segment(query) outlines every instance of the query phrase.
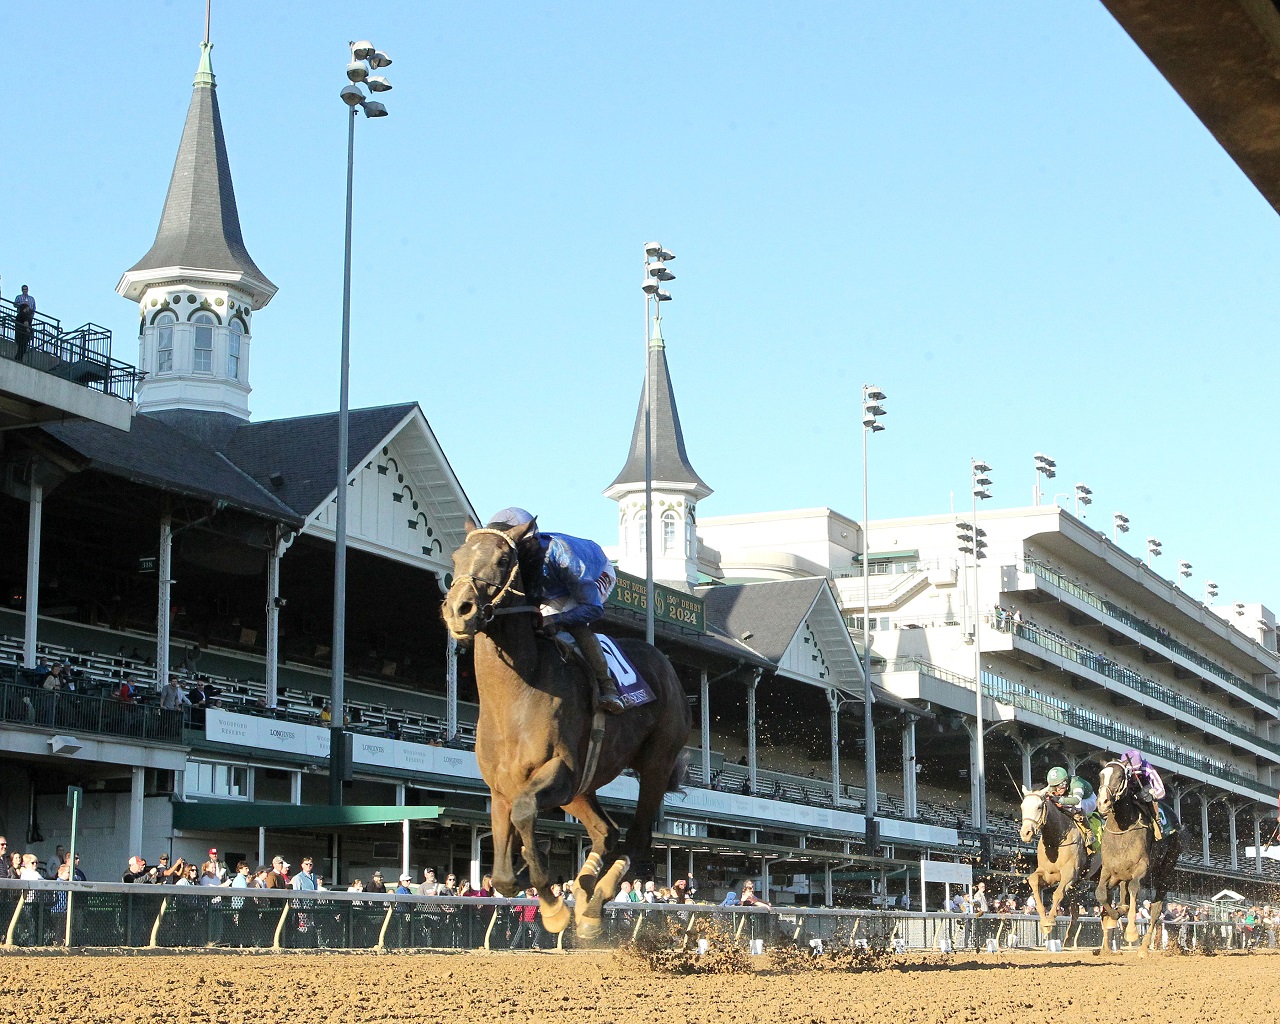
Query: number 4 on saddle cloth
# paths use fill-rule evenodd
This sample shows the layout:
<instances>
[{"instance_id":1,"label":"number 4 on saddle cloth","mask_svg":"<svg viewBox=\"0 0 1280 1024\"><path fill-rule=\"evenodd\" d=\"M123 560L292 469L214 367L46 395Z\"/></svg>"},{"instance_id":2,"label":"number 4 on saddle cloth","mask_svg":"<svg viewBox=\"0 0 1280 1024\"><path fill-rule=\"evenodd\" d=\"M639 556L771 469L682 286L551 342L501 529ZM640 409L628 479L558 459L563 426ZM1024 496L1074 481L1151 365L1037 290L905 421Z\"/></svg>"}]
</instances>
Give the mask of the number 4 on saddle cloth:
<instances>
[{"instance_id":1,"label":"number 4 on saddle cloth","mask_svg":"<svg viewBox=\"0 0 1280 1024\"><path fill-rule=\"evenodd\" d=\"M596 634L615 683L625 710L645 705L655 700L655 695L647 683L642 679L611 637L600 634ZM578 659L585 668L586 664L573 637L564 630L555 636L556 643L572 652L572 656ZM591 670L587 669L588 677Z\"/></svg>"}]
</instances>

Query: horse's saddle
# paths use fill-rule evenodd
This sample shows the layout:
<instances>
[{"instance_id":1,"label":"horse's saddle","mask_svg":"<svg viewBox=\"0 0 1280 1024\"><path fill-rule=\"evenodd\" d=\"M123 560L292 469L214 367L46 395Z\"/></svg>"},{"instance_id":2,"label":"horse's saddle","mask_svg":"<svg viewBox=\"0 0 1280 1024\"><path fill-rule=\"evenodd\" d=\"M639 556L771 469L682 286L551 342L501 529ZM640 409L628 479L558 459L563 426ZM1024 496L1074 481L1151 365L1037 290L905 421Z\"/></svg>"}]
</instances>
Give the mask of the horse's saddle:
<instances>
[{"instance_id":1,"label":"horse's saddle","mask_svg":"<svg viewBox=\"0 0 1280 1024\"><path fill-rule=\"evenodd\" d=\"M597 638L625 709L641 706L653 702L656 698L652 690L611 638L597 633ZM555 638L557 645L577 660L583 668L587 678L591 678L591 670L572 635L562 630Z\"/></svg>"}]
</instances>

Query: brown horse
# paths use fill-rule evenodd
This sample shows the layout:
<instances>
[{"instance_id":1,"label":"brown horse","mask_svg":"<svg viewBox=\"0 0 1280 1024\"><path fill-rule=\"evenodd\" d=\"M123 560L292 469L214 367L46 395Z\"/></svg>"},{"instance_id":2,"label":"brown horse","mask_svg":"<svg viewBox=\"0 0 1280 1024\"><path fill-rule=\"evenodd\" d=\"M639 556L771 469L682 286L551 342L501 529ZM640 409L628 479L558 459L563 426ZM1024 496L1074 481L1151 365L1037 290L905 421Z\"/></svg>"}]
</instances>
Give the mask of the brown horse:
<instances>
[{"instance_id":1,"label":"brown horse","mask_svg":"<svg viewBox=\"0 0 1280 1024\"><path fill-rule=\"evenodd\" d=\"M495 889L509 897L519 890L515 860L523 851L531 883L537 887L544 927L556 934L568 926L569 909L560 898L551 898L547 859L534 840L538 812L558 807L582 821L593 845L574 882L577 935L588 940L600 932L603 904L614 896L633 861L649 860L653 825L666 792L677 790L685 768L683 749L691 730L691 715L681 682L668 659L654 647L636 640L618 640L618 645L655 694L655 701L611 717L596 714L590 677L574 658L566 661L554 643L537 635L538 607L529 597L522 566L533 566L539 556L536 522L504 530L467 526L469 536L454 555L455 579L442 605L445 624L456 641L474 643L475 676L479 695L476 753L481 773L490 789ZM639 776L639 795L623 849L603 876L601 870L618 843L618 830L598 803L595 792L627 769ZM590 777L584 777L591 754L593 723L604 728Z\"/></svg>"},{"instance_id":2,"label":"brown horse","mask_svg":"<svg viewBox=\"0 0 1280 1024\"><path fill-rule=\"evenodd\" d=\"M1059 907L1073 885L1092 874L1096 867L1097 856L1090 857L1085 853L1084 838L1072 818L1042 793L1022 787L1020 839L1029 844L1039 835L1036 870L1026 877L1039 914L1041 931L1048 938L1056 924ZM1055 886L1051 905L1046 912L1040 892L1042 886ZM1070 900L1071 918L1067 929L1069 934L1079 914L1079 901Z\"/></svg>"},{"instance_id":3,"label":"brown horse","mask_svg":"<svg viewBox=\"0 0 1280 1024\"><path fill-rule=\"evenodd\" d=\"M1105 819L1102 840L1102 867L1096 895L1103 912L1103 942L1096 954L1105 955L1110 952L1110 933L1118 923L1121 909L1127 900L1128 921L1125 932L1126 941L1132 944L1139 940L1136 915L1140 888L1144 880L1154 889L1150 910L1151 921L1140 952L1144 956L1149 949L1166 894L1172 883L1182 839L1177 829L1168 829L1158 843L1154 841L1150 818L1138 799L1130 767L1118 761L1109 761L1101 770L1098 791L1098 809ZM1111 888L1118 889L1117 904L1110 903Z\"/></svg>"}]
</instances>

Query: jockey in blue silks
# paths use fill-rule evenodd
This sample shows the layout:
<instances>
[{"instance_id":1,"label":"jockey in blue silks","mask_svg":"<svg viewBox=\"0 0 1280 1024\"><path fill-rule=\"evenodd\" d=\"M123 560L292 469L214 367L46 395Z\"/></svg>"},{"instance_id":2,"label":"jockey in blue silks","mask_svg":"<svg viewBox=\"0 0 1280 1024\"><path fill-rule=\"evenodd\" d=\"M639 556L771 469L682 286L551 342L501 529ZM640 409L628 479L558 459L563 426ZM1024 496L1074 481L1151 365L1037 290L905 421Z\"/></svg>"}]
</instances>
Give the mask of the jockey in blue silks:
<instances>
[{"instance_id":1,"label":"jockey in blue silks","mask_svg":"<svg viewBox=\"0 0 1280 1024\"><path fill-rule=\"evenodd\" d=\"M526 587L530 590L530 598L539 602L541 614L540 630L550 637L563 630L572 635L596 678L600 709L614 715L625 709L591 624L604 616L604 602L616 585L616 575L611 563L600 546L593 541L564 534L538 531L535 523L534 532L541 556L536 566L522 561ZM523 508L510 507L493 514L489 528L507 530L533 522L535 518Z\"/></svg>"}]
</instances>

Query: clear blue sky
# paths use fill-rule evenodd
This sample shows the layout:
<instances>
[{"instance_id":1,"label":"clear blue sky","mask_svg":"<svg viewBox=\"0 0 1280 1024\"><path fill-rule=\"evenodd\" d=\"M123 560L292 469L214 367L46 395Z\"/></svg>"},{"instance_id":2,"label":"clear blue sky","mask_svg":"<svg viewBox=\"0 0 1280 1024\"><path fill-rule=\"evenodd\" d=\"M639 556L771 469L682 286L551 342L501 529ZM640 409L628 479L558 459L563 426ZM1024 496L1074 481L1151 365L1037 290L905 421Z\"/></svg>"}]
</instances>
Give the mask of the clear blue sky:
<instances>
[{"instance_id":1,"label":"clear blue sky","mask_svg":"<svg viewBox=\"0 0 1280 1024\"><path fill-rule=\"evenodd\" d=\"M852 514L861 508L857 391L865 380L889 392L888 430L873 440L872 516L924 514L966 499L970 455L994 465L995 506L1029 504L1037 449L1059 460L1061 490L1085 480L1097 495L1090 521L1106 528L1115 509L1132 517L1131 551L1152 533L1165 541L1164 575L1185 557L1229 599L1280 604L1273 530L1280 498L1271 456L1280 220L1099 3L939 2L621 4L517 2L472 4L214 1L214 64L244 233L252 255L281 291L254 323L251 403L257 419L336 408L341 275L346 40L366 36L393 55L389 119L358 123L353 404L419 401L480 512L518 502L539 513L545 526L615 541L615 505L599 495L624 462L643 370L640 244L656 238L678 254L664 332L692 462L717 492L700 506L703 516L826 504ZM74 324L90 319L114 329L118 357L135 359L136 312L112 287L153 239L198 60L203 0L115 4L47 0L21 13L22 65L0 182L8 213L0 251L5 296L28 282L44 310Z\"/></svg>"}]
</instances>

